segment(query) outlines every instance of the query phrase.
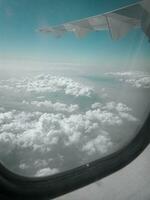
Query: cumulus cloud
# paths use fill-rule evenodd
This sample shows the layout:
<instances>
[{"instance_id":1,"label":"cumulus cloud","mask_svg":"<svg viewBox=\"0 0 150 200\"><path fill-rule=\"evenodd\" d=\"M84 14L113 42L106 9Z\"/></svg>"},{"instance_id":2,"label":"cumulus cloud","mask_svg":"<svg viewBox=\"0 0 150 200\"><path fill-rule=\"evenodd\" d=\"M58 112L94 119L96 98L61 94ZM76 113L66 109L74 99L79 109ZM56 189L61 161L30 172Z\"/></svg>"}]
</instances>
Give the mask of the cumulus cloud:
<instances>
[{"instance_id":1,"label":"cumulus cloud","mask_svg":"<svg viewBox=\"0 0 150 200\"><path fill-rule=\"evenodd\" d=\"M129 121L133 122L137 122L139 120L137 118L128 113L122 112L120 112L119 115L123 118Z\"/></svg>"},{"instance_id":2,"label":"cumulus cloud","mask_svg":"<svg viewBox=\"0 0 150 200\"><path fill-rule=\"evenodd\" d=\"M83 146L82 150L87 152L89 156L90 155L93 155L95 153L100 153L104 154L108 152L108 148L109 150L113 145L113 144L110 138L108 133L104 131L103 132L102 130L101 135L99 135L95 138L92 140L88 142Z\"/></svg>"},{"instance_id":3,"label":"cumulus cloud","mask_svg":"<svg viewBox=\"0 0 150 200\"><path fill-rule=\"evenodd\" d=\"M48 166L49 158L47 162L47 160L39 159L34 162L34 166L37 168L42 168Z\"/></svg>"},{"instance_id":4,"label":"cumulus cloud","mask_svg":"<svg viewBox=\"0 0 150 200\"><path fill-rule=\"evenodd\" d=\"M39 76L32 78L34 79L29 78L21 79L20 80L12 79L4 81L0 81L0 88L5 89L3 88L8 89L24 90L27 92L32 92L41 94L42 93L49 93L62 92L67 95L71 95L77 97L81 96L85 96L90 97L93 93L93 89L90 87L85 86L82 84L73 80L70 78L56 76L46 75L39 75Z\"/></svg>"},{"instance_id":5,"label":"cumulus cloud","mask_svg":"<svg viewBox=\"0 0 150 200\"><path fill-rule=\"evenodd\" d=\"M119 102L120 103L112 102L114 101L106 103L106 106L104 108L108 110L115 110L119 112L129 112L133 110L124 104Z\"/></svg>"},{"instance_id":6,"label":"cumulus cloud","mask_svg":"<svg viewBox=\"0 0 150 200\"><path fill-rule=\"evenodd\" d=\"M98 109L94 110L90 110L86 112L86 114L87 118L93 121L97 121L102 124L113 125L121 125L122 123L122 119L118 116L112 113L105 110L106 111L99 110L101 109Z\"/></svg>"},{"instance_id":7,"label":"cumulus cloud","mask_svg":"<svg viewBox=\"0 0 150 200\"><path fill-rule=\"evenodd\" d=\"M125 119L131 122L136 122L139 120L131 114L132 109L126 105L122 103L121 102L117 103L113 101L109 102L105 104L102 104L97 102L93 104L92 104L91 108L93 109L91 112L91 110L87 112L87 114L90 118L99 119L101 120L101 123L105 123L107 120L107 124L114 125L121 125Z\"/></svg>"},{"instance_id":8,"label":"cumulus cloud","mask_svg":"<svg viewBox=\"0 0 150 200\"><path fill-rule=\"evenodd\" d=\"M61 113L51 113L31 112L17 111L5 112L0 114L1 131L0 138L0 142L4 146L10 149L18 147L21 149L31 148L34 151L38 151L44 153L52 150L56 146L60 144L66 146L81 143L83 146L90 140L87 136L93 134L94 137L97 138L97 134L102 134L102 130L106 127L113 126L121 126L123 123L123 119L133 122L135 122L138 120L128 112L126 112L132 110L125 105L120 103L111 102L104 105L97 103L90 106L94 108L99 106L100 108L89 110L84 113L71 114L67 116ZM106 137L106 141L108 141L108 137L112 138L107 134L103 134L103 138ZM89 139L84 140L86 136ZM89 144L91 145L92 141Z\"/></svg>"},{"instance_id":9,"label":"cumulus cloud","mask_svg":"<svg viewBox=\"0 0 150 200\"><path fill-rule=\"evenodd\" d=\"M139 88L146 88L146 89L150 88L150 74L142 72L137 72L139 71L132 72L133 71L129 72L116 72L106 73L106 75L111 76L118 79L119 81L124 82L134 87Z\"/></svg>"},{"instance_id":10,"label":"cumulus cloud","mask_svg":"<svg viewBox=\"0 0 150 200\"><path fill-rule=\"evenodd\" d=\"M102 102L99 101L100 99L94 91L94 90L69 78L46 75L41 75L34 78L25 78L20 80L12 79L0 81L1 91L5 93L6 87L2 87L7 85L9 89L12 88L12 92L6 92L6 95L12 100L2 104L4 104L2 108L0 106L0 144L1 148L0 155L4 160L7 158L12 157L13 151L19 158L18 169L27 171L32 169L32 175L40 176L53 174L64 168L66 169L65 162L67 155L71 155L70 150L71 150L78 159L78 165L84 161L78 156L84 153L83 157L88 157L90 161L97 152L100 158L101 157L112 151L115 146L113 139L115 133L111 130L118 127L120 131L125 122L130 124L139 121L132 114L132 109L121 102L108 101ZM55 93L54 97L60 92L62 93L60 101L50 96L53 92ZM74 103L71 104L68 95L72 96L70 100ZM87 101L81 103L85 97ZM85 105L84 110L81 105ZM3 155L7 155L4 159ZM15 162L14 165L18 165Z\"/></svg>"},{"instance_id":11,"label":"cumulus cloud","mask_svg":"<svg viewBox=\"0 0 150 200\"><path fill-rule=\"evenodd\" d=\"M25 170L29 168L29 166L25 163L21 163L19 166L20 169Z\"/></svg>"},{"instance_id":12,"label":"cumulus cloud","mask_svg":"<svg viewBox=\"0 0 150 200\"><path fill-rule=\"evenodd\" d=\"M36 172L35 176L38 177L51 175L55 174L59 172L60 171L56 168L50 169L52 168L43 168L45 169L41 169Z\"/></svg>"},{"instance_id":13,"label":"cumulus cloud","mask_svg":"<svg viewBox=\"0 0 150 200\"><path fill-rule=\"evenodd\" d=\"M0 134L0 146L1 148L0 155L5 155L9 156L7 155L12 152L13 149L14 151L14 148L16 144L15 145L16 141L16 137L13 133L9 132L4 132Z\"/></svg>"},{"instance_id":14,"label":"cumulus cloud","mask_svg":"<svg viewBox=\"0 0 150 200\"><path fill-rule=\"evenodd\" d=\"M93 104L92 104L91 108L94 109L110 110L109 111L115 110L119 112L129 112L133 110L126 105L120 102L119 103L112 101L111 102L107 102L105 105L101 103L97 102L96 102Z\"/></svg>"},{"instance_id":15,"label":"cumulus cloud","mask_svg":"<svg viewBox=\"0 0 150 200\"><path fill-rule=\"evenodd\" d=\"M13 134L18 135L26 131L26 130L30 130L31 128L35 127L35 120L38 119L41 114L42 113L36 112L32 113L28 112L22 112L14 110L8 112L0 113L0 122L1 124L0 133L6 132L15 133Z\"/></svg>"},{"instance_id":16,"label":"cumulus cloud","mask_svg":"<svg viewBox=\"0 0 150 200\"><path fill-rule=\"evenodd\" d=\"M46 101L33 101L29 102L25 101L21 102L25 105L30 105L42 110L56 112L66 112L71 113L79 110L79 106L77 105L72 105L72 104L68 106L67 104L61 103L59 102L53 103L50 101L44 100Z\"/></svg>"},{"instance_id":17,"label":"cumulus cloud","mask_svg":"<svg viewBox=\"0 0 150 200\"><path fill-rule=\"evenodd\" d=\"M97 103L93 103L91 106L92 109L102 108L102 103L96 102Z\"/></svg>"},{"instance_id":18,"label":"cumulus cloud","mask_svg":"<svg viewBox=\"0 0 150 200\"><path fill-rule=\"evenodd\" d=\"M11 121L13 116L13 112L3 112L5 113L0 113L0 124L4 124Z\"/></svg>"}]
</instances>

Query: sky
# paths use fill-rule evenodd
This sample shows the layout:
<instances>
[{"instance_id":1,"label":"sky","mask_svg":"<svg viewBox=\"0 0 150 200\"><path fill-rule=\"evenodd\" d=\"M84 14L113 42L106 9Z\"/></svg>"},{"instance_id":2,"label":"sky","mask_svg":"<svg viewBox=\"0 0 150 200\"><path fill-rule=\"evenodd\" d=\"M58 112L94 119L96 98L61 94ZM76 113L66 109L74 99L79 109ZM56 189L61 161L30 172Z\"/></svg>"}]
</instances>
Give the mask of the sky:
<instances>
[{"instance_id":1,"label":"sky","mask_svg":"<svg viewBox=\"0 0 150 200\"><path fill-rule=\"evenodd\" d=\"M110 64L111 59L111 65L122 65L123 61L129 60L134 56L140 60L135 63L138 64L147 66L149 61L148 56L148 52L150 48L146 38L143 39L144 35L142 31L140 30L130 32L126 37L118 41L112 41L108 32L95 32L91 33L84 38L80 39L77 38L71 33L66 34L63 38L59 39L37 32L36 30L44 26L58 25L70 21L92 16L119 8L138 1L132 0L119 0L115 1L103 0L100 1L96 0L53 0L0 0L0 26L1 24L0 33L0 61L5 60L29 61L33 60L64 63L90 64ZM140 50L138 49L140 44Z\"/></svg>"}]
</instances>

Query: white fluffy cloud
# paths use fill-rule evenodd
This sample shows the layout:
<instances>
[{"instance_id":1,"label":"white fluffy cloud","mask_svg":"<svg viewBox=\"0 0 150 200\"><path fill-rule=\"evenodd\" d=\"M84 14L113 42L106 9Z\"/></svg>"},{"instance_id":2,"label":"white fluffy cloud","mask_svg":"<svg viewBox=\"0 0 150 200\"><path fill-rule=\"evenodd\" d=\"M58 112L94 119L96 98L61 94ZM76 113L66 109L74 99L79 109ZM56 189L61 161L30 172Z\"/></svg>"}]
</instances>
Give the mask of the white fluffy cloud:
<instances>
[{"instance_id":1,"label":"white fluffy cloud","mask_svg":"<svg viewBox=\"0 0 150 200\"><path fill-rule=\"evenodd\" d=\"M50 101L44 100L46 101L33 101L29 102L25 101L21 102L25 105L30 105L36 107L38 109L40 109L51 112L66 112L71 113L79 110L79 106L77 105L72 105L72 104L68 106L67 104L61 103L59 102L53 103Z\"/></svg>"},{"instance_id":2,"label":"white fluffy cloud","mask_svg":"<svg viewBox=\"0 0 150 200\"><path fill-rule=\"evenodd\" d=\"M113 139L113 134L112 129L117 128L120 130L124 123L135 123L139 120L132 115L132 109L120 102L115 102L106 100L106 102L99 102L100 99L94 91L94 90L68 78L60 77L56 77L48 75L41 75L32 79L28 78L20 80L11 79L4 81L0 81L1 91L5 93L10 101L3 102L3 107L0 107L0 147L1 145L0 157L5 157L2 155L7 155L6 158L12 155L13 151L19 158L18 169L26 172L32 168L32 175L40 176L53 174L58 172L63 165L66 169L65 162L67 155L71 154L69 150L76 151L76 157L79 157L80 153L85 155L82 157L90 157L90 161L96 153L99 153L99 157L101 157L112 151L115 146ZM56 100L49 95L54 92L56 96L60 91L65 99ZM73 105L68 98L68 95L72 96ZM81 105L82 100L84 96L89 102L84 101ZM12 92L8 92L6 88L6 84ZM82 104L86 104L86 108L82 109ZM81 158L78 162L82 162ZM61 157L62 159L57 159Z\"/></svg>"},{"instance_id":3,"label":"white fluffy cloud","mask_svg":"<svg viewBox=\"0 0 150 200\"><path fill-rule=\"evenodd\" d=\"M111 101L113 102L109 102L105 104L107 105L103 108L106 108L108 110L115 110L119 112L129 112L133 110L124 104L122 103L118 103Z\"/></svg>"},{"instance_id":4,"label":"white fluffy cloud","mask_svg":"<svg viewBox=\"0 0 150 200\"><path fill-rule=\"evenodd\" d=\"M93 89L90 87L85 86L82 84L73 80L70 78L56 76L46 75L40 75L32 79L31 78L19 79L21 80L12 79L4 81L0 81L0 88L5 89L20 90L24 90L27 92L32 92L41 94L42 93L49 93L62 92L67 95L70 95L78 97L81 96L85 96L90 97L93 93Z\"/></svg>"},{"instance_id":5,"label":"white fluffy cloud","mask_svg":"<svg viewBox=\"0 0 150 200\"><path fill-rule=\"evenodd\" d=\"M99 119L101 120L101 123L105 123L112 125L121 125L125 119L131 122L137 122L138 120L137 118L132 115L131 114L132 109L130 108L126 105L120 102L121 103L117 103L113 101L105 104L102 104L97 102L93 104L92 104L91 108L93 109L91 112L91 110L87 112L87 113L90 118Z\"/></svg>"},{"instance_id":6,"label":"white fluffy cloud","mask_svg":"<svg viewBox=\"0 0 150 200\"><path fill-rule=\"evenodd\" d=\"M104 110L103 112L101 109L97 109L95 110L90 110L86 112L86 114L87 118L93 121L95 121L105 125L105 124L108 125L121 125L122 123L122 119L118 116L114 114L111 112Z\"/></svg>"},{"instance_id":7,"label":"white fluffy cloud","mask_svg":"<svg viewBox=\"0 0 150 200\"><path fill-rule=\"evenodd\" d=\"M138 88L148 88L146 89L150 88L150 74L142 72L137 72L139 71L132 72L133 71L129 72L123 72L107 73L105 74L116 78L119 80L119 81L127 83L132 86Z\"/></svg>"},{"instance_id":8,"label":"white fluffy cloud","mask_svg":"<svg viewBox=\"0 0 150 200\"><path fill-rule=\"evenodd\" d=\"M25 163L21 163L19 166L20 169L25 170L29 168L29 166Z\"/></svg>"},{"instance_id":9,"label":"white fluffy cloud","mask_svg":"<svg viewBox=\"0 0 150 200\"><path fill-rule=\"evenodd\" d=\"M11 150L14 150L15 145L16 147L16 137L13 133L9 132L2 132L4 133L0 133L0 146L1 150L0 153L1 157L3 155L9 156L7 155L13 151Z\"/></svg>"},{"instance_id":10,"label":"white fluffy cloud","mask_svg":"<svg viewBox=\"0 0 150 200\"><path fill-rule=\"evenodd\" d=\"M39 159L34 162L34 166L37 168L46 167L48 166L48 163L50 159L46 160L42 159Z\"/></svg>"},{"instance_id":11,"label":"white fluffy cloud","mask_svg":"<svg viewBox=\"0 0 150 200\"><path fill-rule=\"evenodd\" d=\"M56 168L50 169L52 168L43 168L45 169L41 169L36 172L35 176L38 177L51 175L55 174L59 172L60 171Z\"/></svg>"},{"instance_id":12,"label":"white fluffy cloud","mask_svg":"<svg viewBox=\"0 0 150 200\"><path fill-rule=\"evenodd\" d=\"M11 121L13 116L13 112L3 112L5 113L0 113L0 124L4 124Z\"/></svg>"},{"instance_id":13,"label":"white fluffy cloud","mask_svg":"<svg viewBox=\"0 0 150 200\"><path fill-rule=\"evenodd\" d=\"M83 146L82 150L87 152L88 154L89 155L93 155L95 153L100 153L104 154L107 153L109 148L112 148L113 144L110 138L108 133L104 131L102 131L100 136L99 134L96 138L95 138L92 140L88 142Z\"/></svg>"},{"instance_id":14,"label":"white fluffy cloud","mask_svg":"<svg viewBox=\"0 0 150 200\"><path fill-rule=\"evenodd\" d=\"M137 118L128 113L122 112L120 112L119 115L123 118L131 122L137 122L139 120Z\"/></svg>"},{"instance_id":15,"label":"white fluffy cloud","mask_svg":"<svg viewBox=\"0 0 150 200\"><path fill-rule=\"evenodd\" d=\"M123 123L123 119L133 122L135 122L138 120L128 112L132 110L125 105L120 103L111 102L104 105L103 106L97 102L90 107L94 108L99 106L99 108L89 110L84 113L71 114L67 116L61 113L56 113L26 112L14 111L8 112L0 113L0 120L1 126L0 133L0 144L6 147L4 148L13 149L17 147L21 149L30 148L34 151L45 152L51 151L54 147L60 144L66 146L81 143L83 146L91 139L86 136L96 133L94 138L97 138L97 135L102 134L102 130L106 127L113 126L121 126ZM104 134L102 138L106 137L106 142L109 136L111 141L111 136ZM105 148L107 150L107 143Z\"/></svg>"}]
</instances>

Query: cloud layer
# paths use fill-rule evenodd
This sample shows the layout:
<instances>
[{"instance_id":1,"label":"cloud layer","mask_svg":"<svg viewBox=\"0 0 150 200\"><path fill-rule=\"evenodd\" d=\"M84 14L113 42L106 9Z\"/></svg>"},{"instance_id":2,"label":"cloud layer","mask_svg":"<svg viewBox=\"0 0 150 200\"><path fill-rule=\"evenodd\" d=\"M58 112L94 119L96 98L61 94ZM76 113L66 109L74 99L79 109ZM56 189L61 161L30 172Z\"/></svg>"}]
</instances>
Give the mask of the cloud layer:
<instances>
[{"instance_id":1,"label":"cloud layer","mask_svg":"<svg viewBox=\"0 0 150 200\"><path fill-rule=\"evenodd\" d=\"M137 118L133 116L131 108L120 102L109 101L106 99L103 103L91 87L79 83L69 78L61 77L56 77L48 75L41 75L32 79L28 78L17 80L13 79L1 81L0 84L0 89L5 95L5 100L0 99L3 103L3 107L0 107L0 147L1 145L0 157L3 163L14 171L32 176L40 176L54 174L72 167L81 165L94 159L102 157L114 151L119 146L114 139L116 136L116 129L120 130L128 123L129 126L134 123L135 125L139 122ZM58 95L61 101L54 101L57 96ZM15 159L10 162L12 156L16 155ZM85 109L81 107L86 104ZM6 99L7 96L10 100Z\"/></svg>"},{"instance_id":2,"label":"cloud layer","mask_svg":"<svg viewBox=\"0 0 150 200\"><path fill-rule=\"evenodd\" d=\"M94 90L90 87L87 87L75 81L70 78L56 76L46 75L40 75L33 78L27 78L19 80L13 79L8 80L4 81L5 80L0 81L0 88L13 89L21 90L25 90L26 92L43 93L52 93L61 92L67 95L70 95L78 97L79 96L85 96L89 97L92 95L93 91Z\"/></svg>"},{"instance_id":3,"label":"cloud layer","mask_svg":"<svg viewBox=\"0 0 150 200\"><path fill-rule=\"evenodd\" d=\"M130 71L132 72L116 72L106 73L106 75L111 76L122 82L124 82L134 87L139 88L146 88L146 89L150 88L150 74L142 72L137 72L139 71L134 72Z\"/></svg>"}]
</instances>

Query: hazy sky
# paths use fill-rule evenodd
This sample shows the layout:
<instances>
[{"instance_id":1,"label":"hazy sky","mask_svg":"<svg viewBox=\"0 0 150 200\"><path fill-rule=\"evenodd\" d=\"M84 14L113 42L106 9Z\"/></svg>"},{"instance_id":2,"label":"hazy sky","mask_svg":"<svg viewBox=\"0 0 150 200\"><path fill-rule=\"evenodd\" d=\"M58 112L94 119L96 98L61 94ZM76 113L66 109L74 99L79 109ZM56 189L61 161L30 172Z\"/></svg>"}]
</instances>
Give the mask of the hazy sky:
<instances>
[{"instance_id":1,"label":"hazy sky","mask_svg":"<svg viewBox=\"0 0 150 200\"><path fill-rule=\"evenodd\" d=\"M139 58L140 64L138 65L147 65L148 61L148 52L150 48L146 38L143 41L144 33L140 30L132 31L124 38L119 41L112 41L108 32L99 32L91 33L83 39L78 39L71 33L66 34L62 39L58 39L36 32L35 30L41 27L49 25L57 25L65 22L95 15L121 7L138 1L132 0L119 0L115 1L103 0L100 1L96 0L23 0L0 0L0 60L10 60L14 59L29 60L47 60L51 62L61 62L101 64L108 63L108 57L112 65L121 65L122 62L129 59L134 53ZM136 52L140 43L140 51L136 53ZM136 42L142 39L142 43Z\"/></svg>"}]
</instances>

